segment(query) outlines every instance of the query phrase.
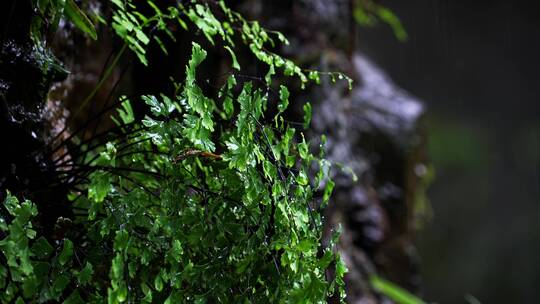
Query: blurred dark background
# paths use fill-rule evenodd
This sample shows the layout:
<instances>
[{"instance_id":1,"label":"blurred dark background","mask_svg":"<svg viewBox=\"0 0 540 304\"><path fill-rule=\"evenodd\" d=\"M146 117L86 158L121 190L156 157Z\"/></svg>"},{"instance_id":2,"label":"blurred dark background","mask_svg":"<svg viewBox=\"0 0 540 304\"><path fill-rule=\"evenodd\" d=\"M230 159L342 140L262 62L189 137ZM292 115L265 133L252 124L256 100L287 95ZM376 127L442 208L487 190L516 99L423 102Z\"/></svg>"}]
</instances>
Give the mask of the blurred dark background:
<instances>
[{"instance_id":1,"label":"blurred dark background","mask_svg":"<svg viewBox=\"0 0 540 304\"><path fill-rule=\"evenodd\" d=\"M401 20L409 35L407 42L398 42L388 26L383 25L373 28L361 28L359 32L360 49L387 71L397 84L425 101L428 108L427 128L429 133L429 152L437 177L428 192L434 212L433 218L417 236L421 258L426 300L441 303L466 303L465 296L471 294L483 303L531 303L540 296L540 183L540 126L538 101L540 93L540 42L540 20L534 5L521 1L408 0L380 2L394 11Z\"/></svg>"}]
</instances>

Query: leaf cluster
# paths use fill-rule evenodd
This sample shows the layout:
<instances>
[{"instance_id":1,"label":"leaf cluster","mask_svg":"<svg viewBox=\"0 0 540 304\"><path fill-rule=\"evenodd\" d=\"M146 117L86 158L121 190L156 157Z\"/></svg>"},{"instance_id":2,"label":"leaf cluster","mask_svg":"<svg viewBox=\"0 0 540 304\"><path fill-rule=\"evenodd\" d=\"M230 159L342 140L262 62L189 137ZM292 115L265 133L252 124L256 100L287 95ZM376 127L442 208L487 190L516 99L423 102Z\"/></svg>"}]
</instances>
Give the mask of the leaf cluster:
<instances>
[{"instance_id":1,"label":"leaf cluster","mask_svg":"<svg viewBox=\"0 0 540 304\"><path fill-rule=\"evenodd\" d=\"M37 43L41 42L43 36L45 36L49 33L54 33L58 27L61 19L65 18L70 21L80 30L90 36L93 40L97 40L97 32L92 21L75 2L74 0L31 0L38 16L32 20L31 31L31 36Z\"/></svg>"},{"instance_id":2,"label":"leaf cluster","mask_svg":"<svg viewBox=\"0 0 540 304\"><path fill-rule=\"evenodd\" d=\"M319 72L304 71L291 61L267 50L265 46L288 41L279 33L265 30L256 22L248 21L218 0L213 5L199 1L182 2L163 11L152 0L145 3L154 9L151 16L142 15L138 2L114 0L112 28L145 65L145 47L153 39L166 50L153 31L164 32L174 39L169 23L176 22L187 29L187 21L200 30L212 45L219 38L231 55L233 69L242 69L234 52L235 34L269 70L262 82L242 82L240 77L230 74L215 98L210 96L198 85L197 68L207 58L207 52L194 41L184 81L175 84L176 90L173 95L141 96L149 111L142 121L135 119L130 100L124 97L114 118L121 134L79 161L62 165L72 167L70 173L76 172L76 191L69 195L75 217L71 219L58 219L57 224L68 222L72 229L59 238L38 234L31 224L39 220L35 205L28 201L20 202L9 194L3 205L10 215L0 217L1 247L0 287L7 290L1 301L87 303L215 303L322 303L333 294L344 300L343 278L346 268L333 247L337 234L329 245L322 246L322 226L321 211L327 204L334 186L328 175L329 163L324 157L324 148L315 156L303 135L285 121L282 116L290 104L288 87L281 85L277 96L271 95L272 76L279 67L286 76L297 76L304 85L309 80L318 82ZM75 25L92 36L91 28L77 11L71 18ZM306 103L303 126L308 126L311 119L311 106ZM336 72L331 77L346 77Z\"/></svg>"}]
</instances>

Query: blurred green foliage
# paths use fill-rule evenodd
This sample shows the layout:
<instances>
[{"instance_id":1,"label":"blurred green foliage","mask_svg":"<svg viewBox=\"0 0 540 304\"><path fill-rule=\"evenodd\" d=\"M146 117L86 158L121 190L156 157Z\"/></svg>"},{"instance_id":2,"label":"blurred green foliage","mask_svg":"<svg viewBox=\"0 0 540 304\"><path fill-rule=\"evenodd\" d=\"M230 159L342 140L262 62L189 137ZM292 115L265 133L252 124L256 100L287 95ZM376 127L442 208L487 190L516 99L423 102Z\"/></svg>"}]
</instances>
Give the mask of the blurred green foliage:
<instances>
[{"instance_id":1,"label":"blurred green foliage","mask_svg":"<svg viewBox=\"0 0 540 304\"><path fill-rule=\"evenodd\" d=\"M481 129L471 127L461 124L452 124L432 118L428 123L430 130L430 135L428 145L429 154L435 166L451 169L470 168L484 168L488 165L489 159L488 157L489 153L488 139L483 133Z\"/></svg>"},{"instance_id":2,"label":"blurred green foliage","mask_svg":"<svg viewBox=\"0 0 540 304\"><path fill-rule=\"evenodd\" d=\"M95 40L97 39L97 32L91 20L79 7L74 0L32 0L33 5L38 15L33 19L31 29L31 36L36 43L41 43L44 37L48 36L50 33L54 33L58 27L59 23L62 18L65 18L70 21L79 29Z\"/></svg>"},{"instance_id":3,"label":"blurred green foliage","mask_svg":"<svg viewBox=\"0 0 540 304\"><path fill-rule=\"evenodd\" d=\"M426 304L422 300L418 298L404 289L387 280L375 275L371 276L371 283L374 288L380 292L385 295L393 301L398 304Z\"/></svg>"},{"instance_id":4,"label":"blurred green foliage","mask_svg":"<svg viewBox=\"0 0 540 304\"><path fill-rule=\"evenodd\" d=\"M407 41L408 35L399 18L395 15L393 11L384 6L379 4L372 0L358 0L354 2L353 15L354 19L361 25L371 27L377 25L380 21L390 26L396 38L401 41Z\"/></svg>"}]
</instances>

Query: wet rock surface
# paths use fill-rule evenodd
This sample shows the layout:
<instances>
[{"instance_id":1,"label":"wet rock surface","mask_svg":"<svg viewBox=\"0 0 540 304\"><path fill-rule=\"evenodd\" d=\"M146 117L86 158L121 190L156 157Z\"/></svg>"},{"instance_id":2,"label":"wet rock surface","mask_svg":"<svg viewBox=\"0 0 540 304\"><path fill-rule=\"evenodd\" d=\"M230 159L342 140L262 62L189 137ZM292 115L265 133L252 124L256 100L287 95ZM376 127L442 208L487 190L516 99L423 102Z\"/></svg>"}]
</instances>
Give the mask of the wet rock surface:
<instances>
[{"instance_id":1,"label":"wet rock surface","mask_svg":"<svg viewBox=\"0 0 540 304\"><path fill-rule=\"evenodd\" d=\"M357 53L352 57L358 83L349 94L344 95L332 85L324 86L316 95L323 99L315 105L313 115L314 139L321 134L326 134L328 159L340 166L332 172L336 185L332 202L333 206L326 211L327 230L331 230L340 222L344 225L340 249L349 267L347 291L350 303L373 299L383 300L371 290L367 282L370 275L375 274L383 276L415 293L419 293L421 288L416 251L412 243L414 231L415 183L420 177L414 172L414 166L423 164L423 138L421 130L421 119L424 113L424 107L420 101L393 84L389 78L366 57ZM355 182L353 176L359 178Z\"/></svg>"}]
</instances>

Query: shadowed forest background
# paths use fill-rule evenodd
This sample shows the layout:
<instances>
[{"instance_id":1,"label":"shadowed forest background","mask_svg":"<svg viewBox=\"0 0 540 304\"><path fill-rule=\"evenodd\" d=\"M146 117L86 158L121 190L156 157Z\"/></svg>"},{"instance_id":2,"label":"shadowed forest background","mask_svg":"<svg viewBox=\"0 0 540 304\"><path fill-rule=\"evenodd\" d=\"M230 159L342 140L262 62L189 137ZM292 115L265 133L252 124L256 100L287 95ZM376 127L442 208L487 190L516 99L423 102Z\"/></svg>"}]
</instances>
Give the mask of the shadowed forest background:
<instances>
[{"instance_id":1,"label":"shadowed forest background","mask_svg":"<svg viewBox=\"0 0 540 304\"><path fill-rule=\"evenodd\" d=\"M434 211L433 220L418 233L418 242L427 299L444 303L460 303L464 294L472 294L484 303L527 303L538 297L540 263L538 259L540 236L538 228L540 218L539 199L540 140L538 75L540 44L540 24L531 3L513 1L384 1L400 18L409 35L408 41L404 43L395 42L388 28L360 30L361 48L388 72L398 84L426 102L428 109L429 154L436 171L436 178L428 191Z\"/></svg>"}]
</instances>

